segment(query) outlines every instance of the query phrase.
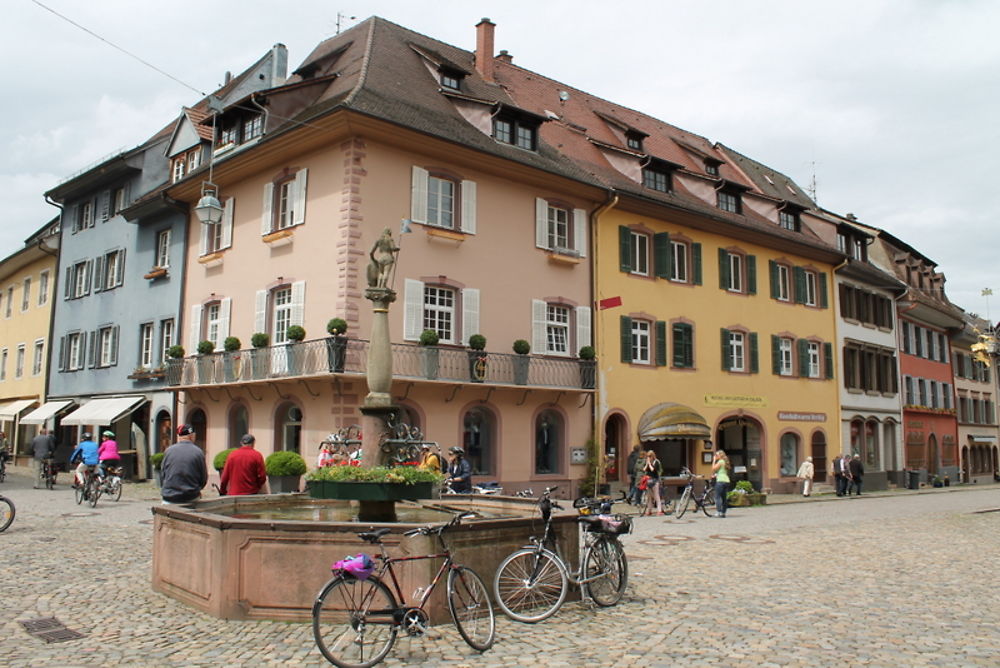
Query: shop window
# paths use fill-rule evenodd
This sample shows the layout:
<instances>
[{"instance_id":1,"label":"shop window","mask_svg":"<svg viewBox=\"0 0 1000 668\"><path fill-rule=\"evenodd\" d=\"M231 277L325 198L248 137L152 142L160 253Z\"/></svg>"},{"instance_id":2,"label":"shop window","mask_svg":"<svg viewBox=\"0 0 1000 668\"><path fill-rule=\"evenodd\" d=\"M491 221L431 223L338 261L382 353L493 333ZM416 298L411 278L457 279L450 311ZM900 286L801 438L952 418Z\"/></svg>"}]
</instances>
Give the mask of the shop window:
<instances>
[{"instance_id":1,"label":"shop window","mask_svg":"<svg viewBox=\"0 0 1000 668\"><path fill-rule=\"evenodd\" d=\"M560 472L560 453L564 436L563 420L560 414L554 411L548 410L538 415L535 422L535 465L534 470L535 474L552 474Z\"/></svg>"}]
</instances>

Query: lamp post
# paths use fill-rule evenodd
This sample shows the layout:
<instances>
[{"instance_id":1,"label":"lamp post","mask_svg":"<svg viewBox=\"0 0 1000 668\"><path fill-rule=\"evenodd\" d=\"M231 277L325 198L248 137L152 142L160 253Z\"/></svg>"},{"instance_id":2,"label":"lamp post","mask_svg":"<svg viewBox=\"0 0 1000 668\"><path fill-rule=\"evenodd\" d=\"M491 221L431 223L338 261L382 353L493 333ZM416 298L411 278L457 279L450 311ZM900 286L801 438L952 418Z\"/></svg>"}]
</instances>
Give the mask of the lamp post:
<instances>
[{"instance_id":1,"label":"lamp post","mask_svg":"<svg viewBox=\"0 0 1000 668\"><path fill-rule=\"evenodd\" d=\"M217 224L221 222L223 215L223 208L221 203L217 197L217 187L214 183L207 181L202 184L202 195L194 209L194 211L199 221L204 224Z\"/></svg>"}]
</instances>

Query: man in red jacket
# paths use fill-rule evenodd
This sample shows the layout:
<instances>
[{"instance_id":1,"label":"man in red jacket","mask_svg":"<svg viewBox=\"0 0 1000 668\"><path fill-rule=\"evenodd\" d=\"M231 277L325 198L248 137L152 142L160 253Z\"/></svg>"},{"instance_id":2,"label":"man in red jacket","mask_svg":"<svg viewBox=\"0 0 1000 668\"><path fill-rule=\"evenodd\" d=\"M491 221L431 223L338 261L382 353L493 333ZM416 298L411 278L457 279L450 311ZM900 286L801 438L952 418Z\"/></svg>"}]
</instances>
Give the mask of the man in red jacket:
<instances>
[{"instance_id":1,"label":"man in red jacket","mask_svg":"<svg viewBox=\"0 0 1000 668\"><path fill-rule=\"evenodd\" d=\"M261 454L255 450L255 438L249 434L245 434L241 439L241 447L231 453L227 459L221 476L220 493L224 495L248 495L260 493L266 484L267 480L263 458Z\"/></svg>"}]
</instances>

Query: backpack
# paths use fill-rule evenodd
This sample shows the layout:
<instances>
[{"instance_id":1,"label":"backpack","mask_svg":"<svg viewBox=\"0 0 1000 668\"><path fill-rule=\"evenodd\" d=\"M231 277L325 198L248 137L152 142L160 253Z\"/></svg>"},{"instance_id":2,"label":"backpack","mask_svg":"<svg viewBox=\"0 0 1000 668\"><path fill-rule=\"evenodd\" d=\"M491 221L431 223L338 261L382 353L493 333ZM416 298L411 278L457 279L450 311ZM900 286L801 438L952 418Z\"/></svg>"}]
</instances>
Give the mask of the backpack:
<instances>
[{"instance_id":1,"label":"backpack","mask_svg":"<svg viewBox=\"0 0 1000 668\"><path fill-rule=\"evenodd\" d=\"M444 458L439 452L437 455L442 473L446 475L449 473L449 465L445 457Z\"/></svg>"}]
</instances>

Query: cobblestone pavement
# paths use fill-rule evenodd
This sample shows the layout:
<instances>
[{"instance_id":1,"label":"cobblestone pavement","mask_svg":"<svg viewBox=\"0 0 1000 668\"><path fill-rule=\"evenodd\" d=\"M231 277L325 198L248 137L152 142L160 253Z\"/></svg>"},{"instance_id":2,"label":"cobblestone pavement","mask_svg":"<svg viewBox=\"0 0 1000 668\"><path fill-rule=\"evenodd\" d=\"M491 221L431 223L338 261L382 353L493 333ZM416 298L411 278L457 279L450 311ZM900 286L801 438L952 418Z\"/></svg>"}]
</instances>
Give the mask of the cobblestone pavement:
<instances>
[{"instance_id":1,"label":"cobblestone pavement","mask_svg":"<svg viewBox=\"0 0 1000 668\"><path fill-rule=\"evenodd\" d=\"M1000 541L1000 503L1000 487L990 486L868 496L733 510L725 520L691 515L680 521L661 517L636 518L636 532L624 538L631 571L626 599L613 609L594 609L580 602L567 603L557 616L539 625L519 625L499 616L496 645L482 656L472 651L449 625L437 627L427 639L399 639L385 665L518 666L632 666L999 666L1000 589L992 582ZM0 489L18 505L16 521L0 538L0 664L7 666L324 666L307 624L227 621L208 617L150 590L151 504L156 502L156 491L147 485L128 485L120 503L101 500L96 509L76 505L66 483L51 491L31 489L26 469L17 468ZM17 621L52 616L84 635L82 639L49 644L25 632Z\"/></svg>"}]
</instances>

